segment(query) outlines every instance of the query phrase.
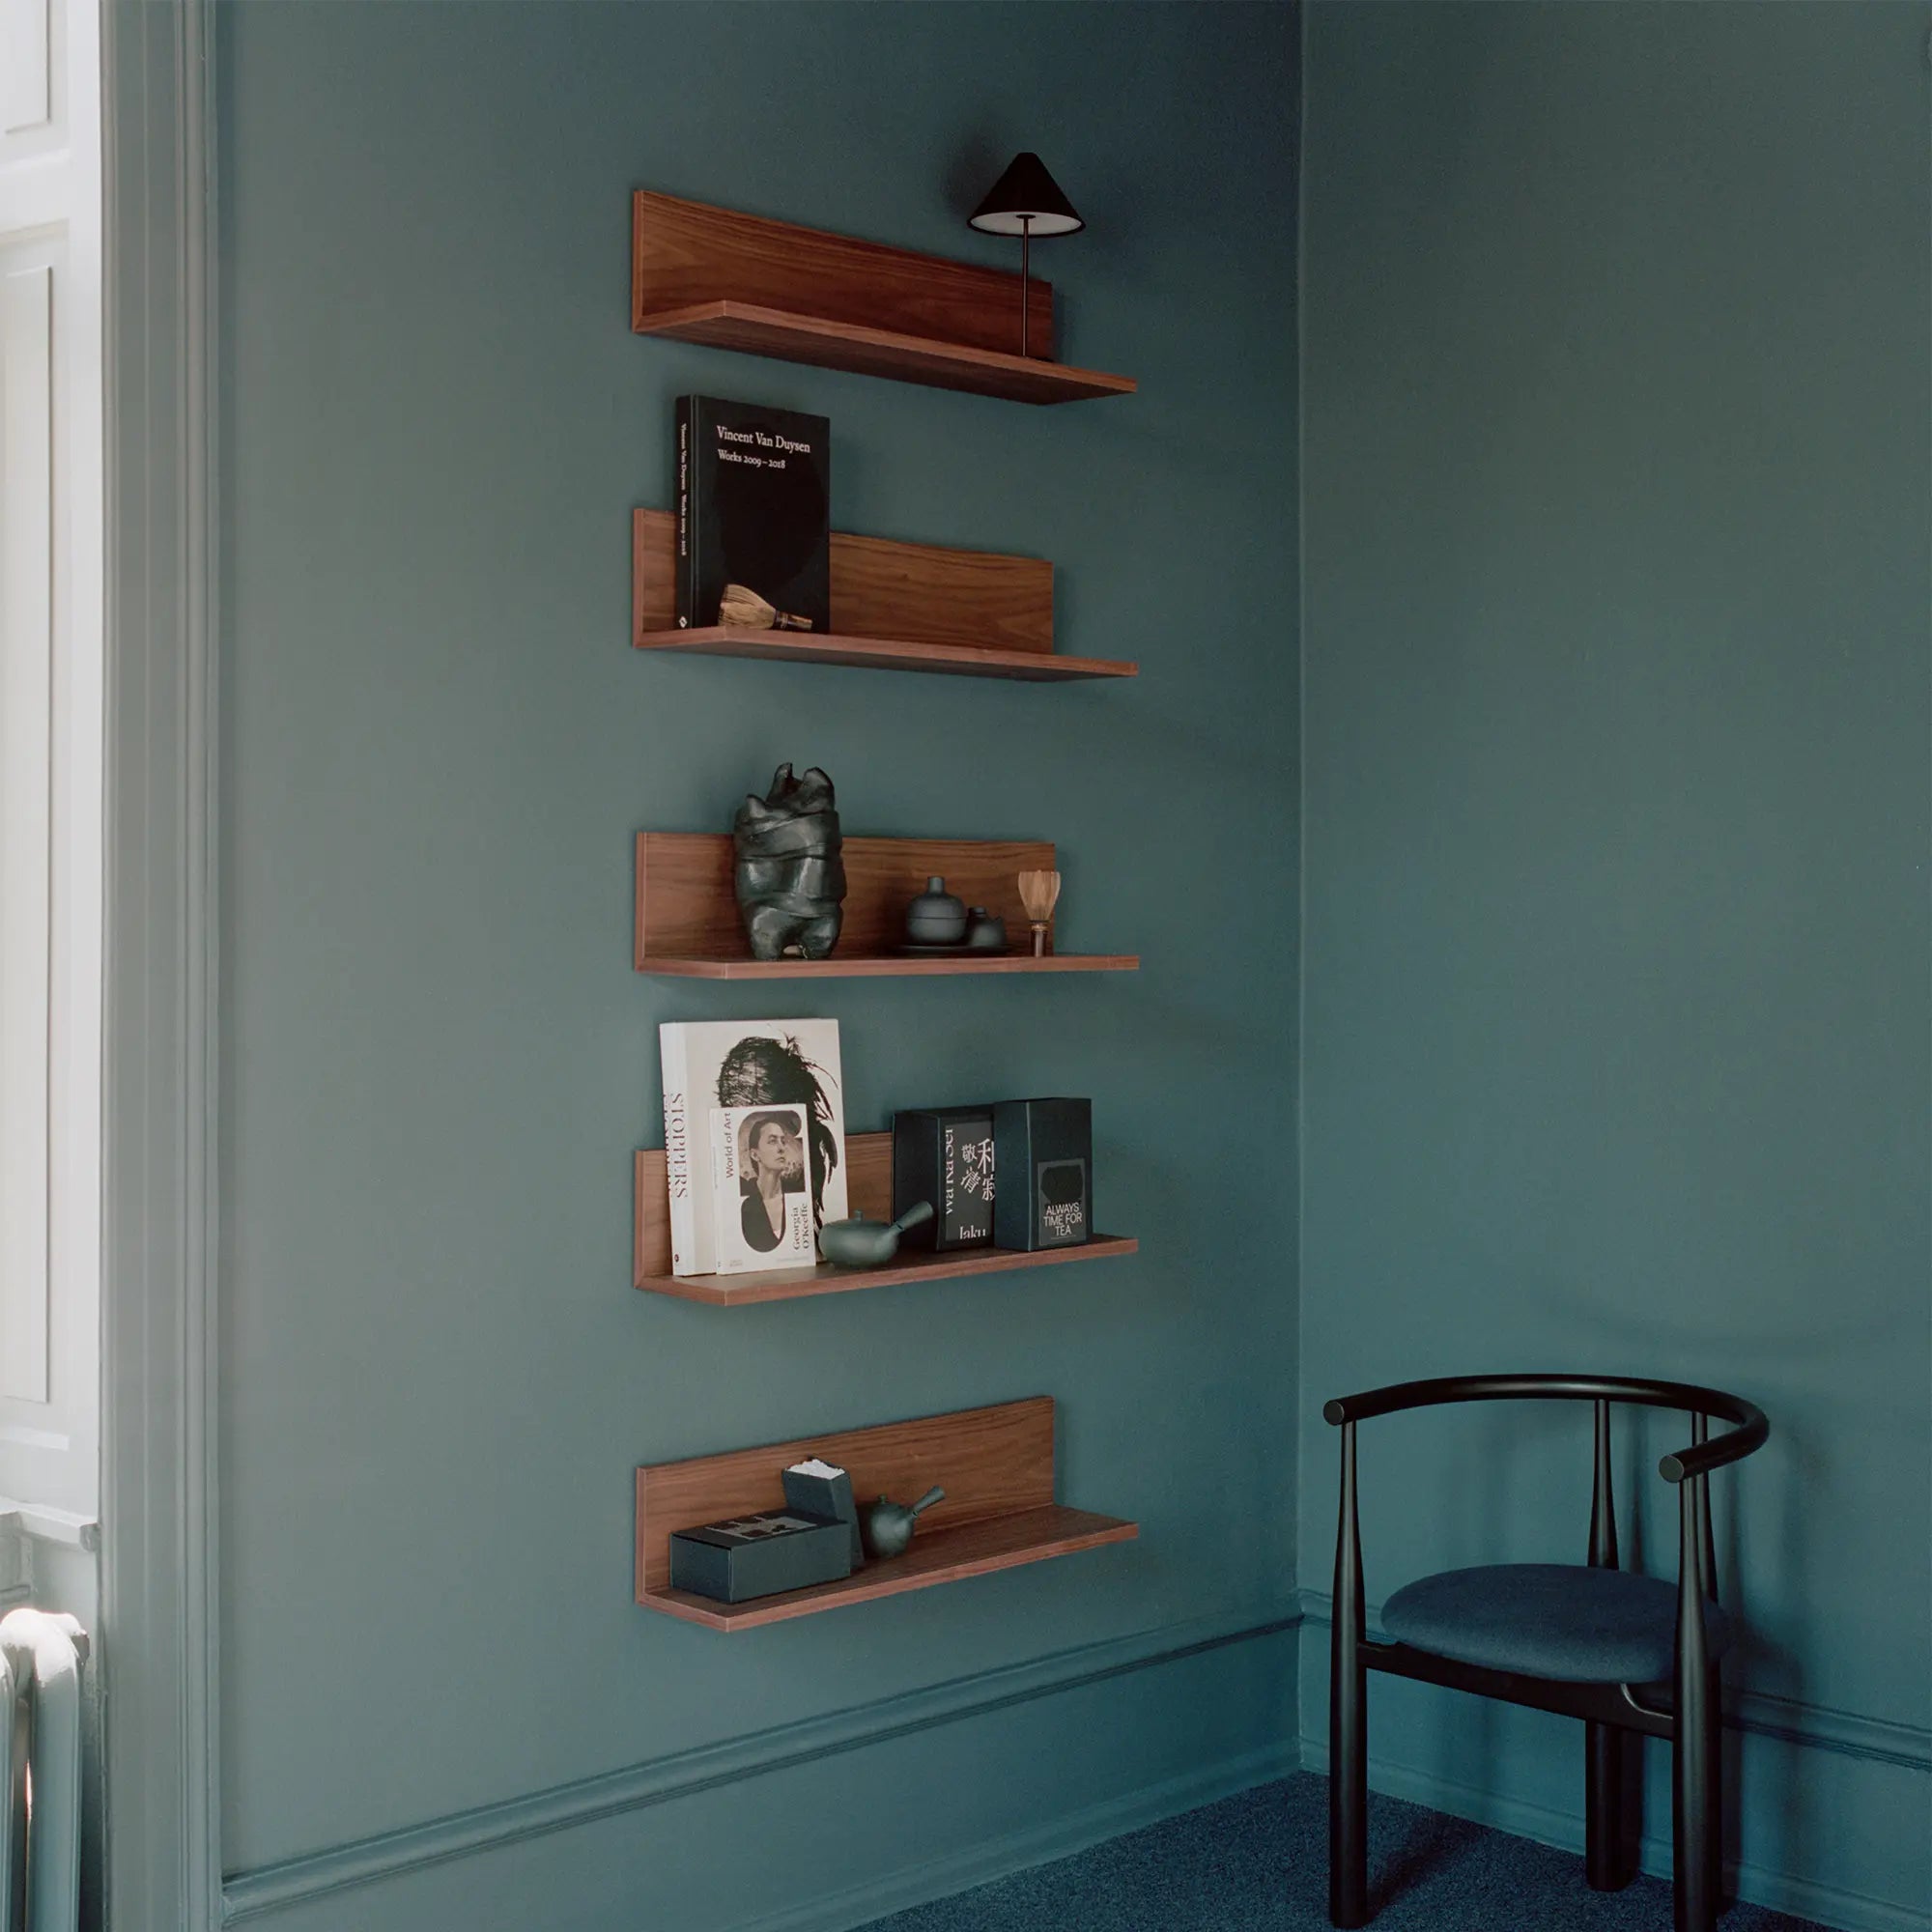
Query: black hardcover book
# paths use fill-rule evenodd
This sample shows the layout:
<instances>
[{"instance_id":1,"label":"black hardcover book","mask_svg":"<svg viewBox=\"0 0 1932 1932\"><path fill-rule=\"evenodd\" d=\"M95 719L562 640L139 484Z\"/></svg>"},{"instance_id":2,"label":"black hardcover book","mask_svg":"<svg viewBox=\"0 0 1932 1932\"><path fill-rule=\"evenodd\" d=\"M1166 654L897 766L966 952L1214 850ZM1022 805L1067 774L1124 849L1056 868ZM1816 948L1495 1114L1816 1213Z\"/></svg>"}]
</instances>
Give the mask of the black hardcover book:
<instances>
[{"instance_id":1,"label":"black hardcover book","mask_svg":"<svg viewBox=\"0 0 1932 1932\"><path fill-rule=\"evenodd\" d=\"M725 625L825 633L831 629L829 583L830 437L826 417L696 395L678 400L674 486L677 510L677 619L680 629Z\"/></svg>"},{"instance_id":2,"label":"black hardcover book","mask_svg":"<svg viewBox=\"0 0 1932 1932\"><path fill-rule=\"evenodd\" d=\"M934 1208L933 1219L904 1233L901 1245L950 1251L992 1242L995 1174L992 1107L983 1105L941 1110L903 1110L894 1116L893 1210L895 1218L917 1202L926 1201Z\"/></svg>"},{"instance_id":3,"label":"black hardcover book","mask_svg":"<svg viewBox=\"0 0 1932 1932\"><path fill-rule=\"evenodd\" d=\"M1092 1148L1091 1102L1085 1098L1049 1097L1002 1102L994 1108L994 1132L1000 1184L995 1203L995 1237L999 1247L1029 1251L1081 1244L1092 1238Z\"/></svg>"}]
</instances>

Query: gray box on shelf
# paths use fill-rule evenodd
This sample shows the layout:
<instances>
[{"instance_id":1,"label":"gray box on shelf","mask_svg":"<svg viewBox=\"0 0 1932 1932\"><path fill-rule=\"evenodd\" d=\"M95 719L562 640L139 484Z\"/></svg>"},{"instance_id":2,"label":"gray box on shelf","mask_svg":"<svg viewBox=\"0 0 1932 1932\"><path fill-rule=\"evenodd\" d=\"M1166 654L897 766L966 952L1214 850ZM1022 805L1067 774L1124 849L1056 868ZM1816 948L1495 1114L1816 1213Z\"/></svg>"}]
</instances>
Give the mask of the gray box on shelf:
<instances>
[{"instance_id":1,"label":"gray box on shelf","mask_svg":"<svg viewBox=\"0 0 1932 1932\"><path fill-rule=\"evenodd\" d=\"M781 1472L787 1508L795 1514L831 1519L850 1525L851 1567L858 1570L865 1561L861 1530L849 1474L840 1467L833 1477L820 1476L796 1466Z\"/></svg>"},{"instance_id":2,"label":"gray box on shelf","mask_svg":"<svg viewBox=\"0 0 1932 1932\"><path fill-rule=\"evenodd\" d=\"M722 1602L738 1603L849 1577L854 1566L852 1527L845 1522L788 1510L758 1513L674 1532L668 1538L670 1587Z\"/></svg>"}]
</instances>

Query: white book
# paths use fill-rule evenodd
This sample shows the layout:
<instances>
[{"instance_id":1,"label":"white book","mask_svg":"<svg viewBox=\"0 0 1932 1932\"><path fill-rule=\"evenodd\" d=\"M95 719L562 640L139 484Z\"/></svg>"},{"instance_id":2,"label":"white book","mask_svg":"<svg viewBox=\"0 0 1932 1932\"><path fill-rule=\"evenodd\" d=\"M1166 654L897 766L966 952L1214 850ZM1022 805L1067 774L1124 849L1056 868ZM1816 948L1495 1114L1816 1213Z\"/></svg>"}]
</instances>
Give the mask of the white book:
<instances>
[{"instance_id":1,"label":"white book","mask_svg":"<svg viewBox=\"0 0 1932 1932\"><path fill-rule=\"evenodd\" d=\"M714 1108L709 1121L717 1273L732 1273L812 1265L817 1254L805 1150L808 1135L807 1109L794 1105Z\"/></svg>"},{"instance_id":2,"label":"white book","mask_svg":"<svg viewBox=\"0 0 1932 1932\"><path fill-rule=\"evenodd\" d=\"M843 1110L838 1022L820 1019L762 1021L672 1022L660 1025L668 1202L674 1273L706 1275L720 1270L710 1126L713 1109L789 1106L801 1109L814 1252L818 1227L848 1214Z\"/></svg>"}]
</instances>

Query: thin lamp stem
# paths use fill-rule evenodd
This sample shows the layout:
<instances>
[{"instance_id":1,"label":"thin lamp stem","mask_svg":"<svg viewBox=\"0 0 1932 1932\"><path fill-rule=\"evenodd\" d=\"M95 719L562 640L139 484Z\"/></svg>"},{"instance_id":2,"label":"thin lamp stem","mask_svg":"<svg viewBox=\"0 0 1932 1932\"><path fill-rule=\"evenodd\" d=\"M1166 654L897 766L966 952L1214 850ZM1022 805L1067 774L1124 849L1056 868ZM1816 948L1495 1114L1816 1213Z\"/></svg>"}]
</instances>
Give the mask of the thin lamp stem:
<instances>
[{"instance_id":1,"label":"thin lamp stem","mask_svg":"<svg viewBox=\"0 0 1932 1932\"><path fill-rule=\"evenodd\" d=\"M1022 224L1022 356L1030 355L1029 339L1029 307L1028 281L1030 267L1030 214L1021 214Z\"/></svg>"}]
</instances>

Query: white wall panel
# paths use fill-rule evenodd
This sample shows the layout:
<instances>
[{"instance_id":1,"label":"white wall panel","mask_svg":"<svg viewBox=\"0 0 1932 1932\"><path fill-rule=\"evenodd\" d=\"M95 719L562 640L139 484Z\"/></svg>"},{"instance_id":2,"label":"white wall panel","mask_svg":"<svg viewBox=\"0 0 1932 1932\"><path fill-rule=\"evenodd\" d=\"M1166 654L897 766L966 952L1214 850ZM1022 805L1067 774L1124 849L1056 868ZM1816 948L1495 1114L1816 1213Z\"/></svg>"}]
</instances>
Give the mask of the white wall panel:
<instances>
[{"instance_id":1,"label":"white wall panel","mask_svg":"<svg viewBox=\"0 0 1932 1932\"><path fill-rule=\"evenodd\" d=\"M102 530L100 510L99 18L96 0L0 0L0 1497L87 1517L95 1509L99 1406L99 1105Z\"/></svg>"},{"instance_id":2,"label":"white wall panel","mask_svg":"<svg viewBox=\"0 0 1932 1932\"><path fill-rule=\"evenodd\" d=\"M50 67L52 0L0 0L0 133L12 134L38 128L49 122L52 91Z\"/></svg>"},{"instance_id":3,"label":"white wall panel","mask_svg":"<svg viewBox=\"0 0 1932 1932\"><path fill-rule=\"evenodd\" d=\"M49 1004L53 593L53 274L43 264L0 272L0 1396L40 1403L47 1399Z\"/></svg>"}]
</instances>

